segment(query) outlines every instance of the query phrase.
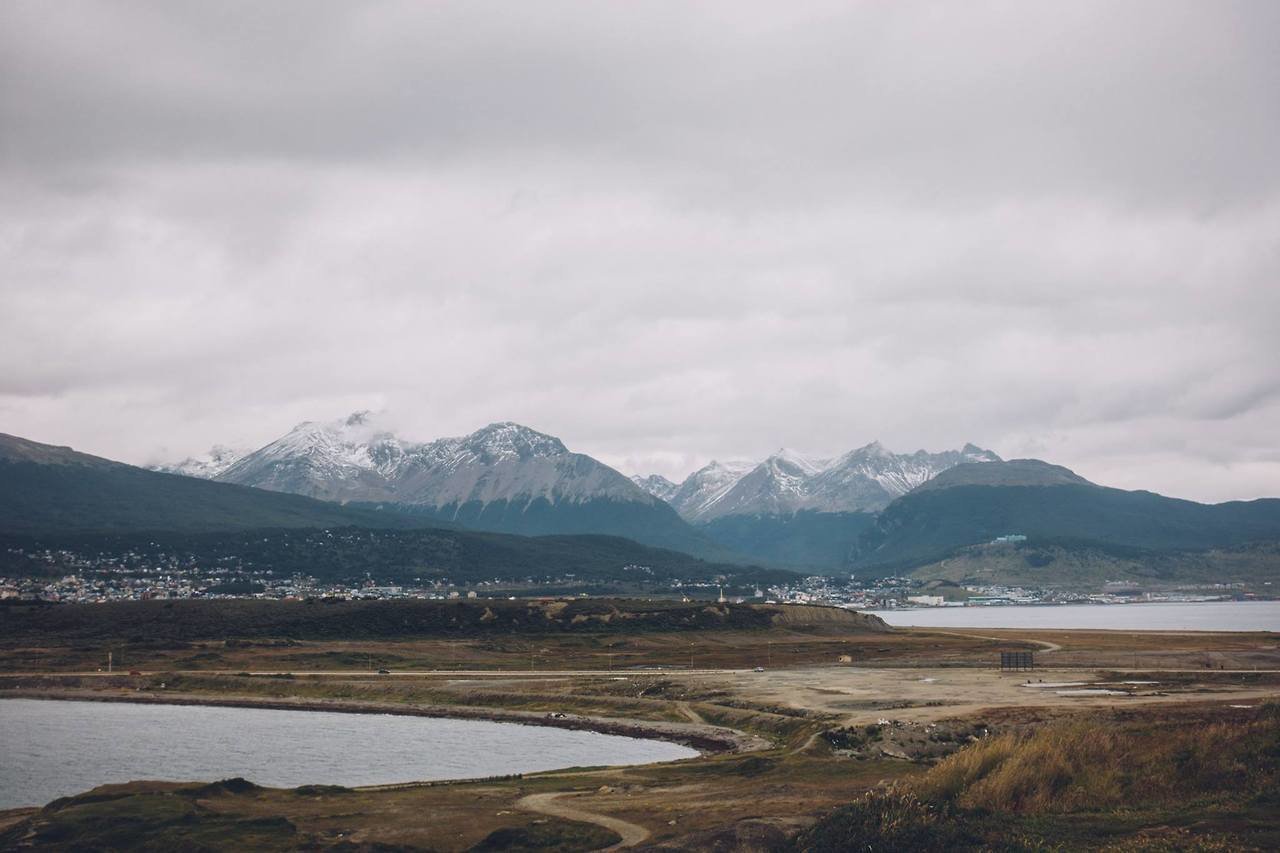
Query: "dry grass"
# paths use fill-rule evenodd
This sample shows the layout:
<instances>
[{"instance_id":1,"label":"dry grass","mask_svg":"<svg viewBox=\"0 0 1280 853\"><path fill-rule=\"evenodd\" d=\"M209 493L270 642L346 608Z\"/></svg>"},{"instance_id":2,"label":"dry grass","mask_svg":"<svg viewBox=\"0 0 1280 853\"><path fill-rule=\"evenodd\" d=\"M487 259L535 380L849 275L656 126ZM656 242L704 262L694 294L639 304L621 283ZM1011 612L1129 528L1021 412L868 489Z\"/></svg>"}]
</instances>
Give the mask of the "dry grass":
<instances>
[{"instance_id":1,"label":"dry grass","mask_svg":"<svg viewBox=\"0 0 1280 853\"><path fill-rule=\"evenodd\" d=\"M1280 705L1267 705L1249 722L1210 723L1173 728L1132 725L1094 719L1052 724L1029 734L1011 733L989 738L946 758L916 783L917 791L926 799L953 803L961 808L1024 813L1067 812L1168 804L1224 794L1246 796L1273 788L1280 780Z\"/></svg>"}]
</instances>

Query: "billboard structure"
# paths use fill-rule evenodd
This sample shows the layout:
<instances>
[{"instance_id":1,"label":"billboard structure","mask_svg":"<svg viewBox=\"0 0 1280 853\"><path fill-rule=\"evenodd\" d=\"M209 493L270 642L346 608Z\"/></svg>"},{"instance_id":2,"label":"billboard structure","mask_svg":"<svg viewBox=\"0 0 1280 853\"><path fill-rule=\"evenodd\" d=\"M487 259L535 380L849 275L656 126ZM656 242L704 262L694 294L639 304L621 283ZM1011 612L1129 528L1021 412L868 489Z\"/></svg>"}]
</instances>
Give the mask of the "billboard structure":
<instances>
[{"instance_id":1,"label":"billboard structure","mask_svg":"<svg viewBox=\"0 0 1280 853\"><path fill-rule=\"evenodd\" d=\"M1001 651L1000 656L1000 671L1017 671L1032 670L1034 666L1034 653L1029 651Z\"/></svg>"}]
</instances>

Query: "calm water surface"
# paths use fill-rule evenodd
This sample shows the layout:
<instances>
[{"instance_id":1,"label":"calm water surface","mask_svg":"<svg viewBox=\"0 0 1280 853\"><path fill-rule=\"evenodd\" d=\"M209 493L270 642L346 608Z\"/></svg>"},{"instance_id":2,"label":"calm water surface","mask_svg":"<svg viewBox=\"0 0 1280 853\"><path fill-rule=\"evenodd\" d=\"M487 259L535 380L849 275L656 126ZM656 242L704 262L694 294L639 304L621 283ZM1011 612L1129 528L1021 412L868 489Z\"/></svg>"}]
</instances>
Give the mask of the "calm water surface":
<instances>
[{"instance_id":1,"label":"calm water surface","mask_svg":"<svg viewBox=\"0 0 1280 853\"><path fill-rule=\"evenodd\" d=\"M345 713L16 699L0 699L0 809L40 804L104 784L135 780L210 781L239 776L266 786L292 787L304 784L361 785L524 773L581 765L621 765L673 760L695 756L697 751L677 744L583 731L482 721Z\"/></svg>"},{"instance_id":2,"label":"calm water surface","mask_svg":"<svg viewBox=\"0 0 1280 853\"><path fill-rule=\"evenodd\" d=\"M1280 631L1280 601L1252 602L1156 603L1101 605L948 607L907 610L870 611L891 625L931 627L1014 628L1148 630L1261 631Z\"/></svg>"}]
</instances>

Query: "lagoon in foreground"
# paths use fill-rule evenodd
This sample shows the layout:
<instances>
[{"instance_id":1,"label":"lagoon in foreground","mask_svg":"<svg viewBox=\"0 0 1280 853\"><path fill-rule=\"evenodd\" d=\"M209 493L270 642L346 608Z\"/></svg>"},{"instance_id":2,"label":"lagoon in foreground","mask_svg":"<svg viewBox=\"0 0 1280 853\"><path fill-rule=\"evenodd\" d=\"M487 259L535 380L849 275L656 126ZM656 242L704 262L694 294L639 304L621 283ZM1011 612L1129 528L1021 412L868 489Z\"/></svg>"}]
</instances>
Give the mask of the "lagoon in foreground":
<instances>
[{"instance_id":1,"label":"lagoon in foreground","mask_svg":"<svg viewBox=\"0 0 1280 853\"><path fill-rule=\"evenodd\" d=\"M4 754L0 766L0 809L36 805L106 784L137 780L210 781L239 776L270 787L328 784L350 786L516 774L575 766L640 764L694 757L697 751L679 744L585 731L474 720L245 708L14 699L0 699L0 739Z\"/></svg>"}]
</instances>

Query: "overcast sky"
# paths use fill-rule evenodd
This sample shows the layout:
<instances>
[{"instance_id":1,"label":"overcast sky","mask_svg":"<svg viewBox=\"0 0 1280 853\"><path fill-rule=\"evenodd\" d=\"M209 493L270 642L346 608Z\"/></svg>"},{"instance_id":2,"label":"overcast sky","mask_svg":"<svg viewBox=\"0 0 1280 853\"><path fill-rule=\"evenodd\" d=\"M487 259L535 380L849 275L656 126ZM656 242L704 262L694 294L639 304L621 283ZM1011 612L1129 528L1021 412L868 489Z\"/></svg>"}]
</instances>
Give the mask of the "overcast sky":
<instances>
[{"instance_id":1,"label":"overcast sky","mask_svg":"<svg viewBox=\"0 0 1280 853\"><path fill-rule=\"evenodd\" d=\"M1008 457L1037 455L1102 483L1212 501L1280 494L1280 4L1259 2L758 3L616 2L58 2L0 3L0 430L137 463L185 457L219 443L262 445L300 422L380 409L416 439L463 433L495 420L519 420L630 472L682 475L711 458L760 457L783 445L825 456L878 439L894 450L941 449L973 441Z\"/></svg>"}]
</instances>

